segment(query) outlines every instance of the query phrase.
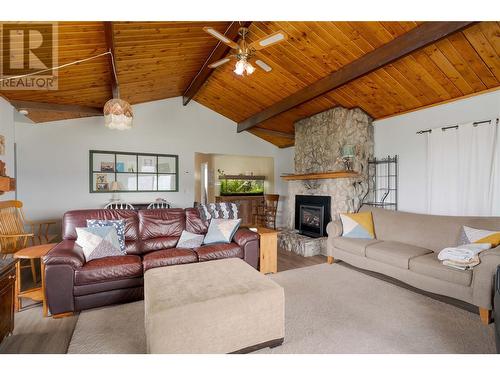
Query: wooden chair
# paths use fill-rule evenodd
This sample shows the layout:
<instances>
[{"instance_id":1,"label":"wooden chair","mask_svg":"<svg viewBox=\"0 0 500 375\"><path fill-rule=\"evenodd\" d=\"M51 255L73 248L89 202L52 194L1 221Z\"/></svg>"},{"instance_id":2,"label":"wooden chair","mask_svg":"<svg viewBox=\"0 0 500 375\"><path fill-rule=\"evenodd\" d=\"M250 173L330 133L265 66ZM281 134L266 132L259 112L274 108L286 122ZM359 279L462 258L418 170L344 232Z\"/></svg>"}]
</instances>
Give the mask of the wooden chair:
<instances>
[{"instance_id":1,"label":"wooden chair","mask_svg":"<svg viewBox=\"0 0 500 375\"><path fill-rule=\"evenodd\" d=\"M28 241L31 241L31 245L36 245L36 238L41 244L44 239L48 242L54 237L49 234L49 229L50 225L55 224L56 220L38 221L30 221L26 220L22 209L23 203L17 200L0 201L0 257L3 258L10 254L13 254L22 249L28 247ZM34 259L31 259L30 264L33 280L36 284L37 277ZM31 233L25 230L26 226L33 228ZM38 227L38 233L35 235L35 227Z\"/></svg>"},{"instance_id":2,"label":"wooden chair","mask_svg":"<svg viewBox=\"0 0 500 375\"><path fill-rule=\"evenodd\" d=\"M122 201L115 201L109 203L104 206L105 209L114 209L119 210L117 209L124 210L134 210L134 206L129 203Z\"/></svg>"},{"instance_id":3,"label":"wooden chair","mask_svg":"<svg viewBox=\"0 0 500 375\"><path fill-rule=\"evenodd\" d=\"M162 198L158 198L153 202L148 205L147 209L159 209L170 208L170 204L164 199Z\"/></svg>"},{"instance_id":4,"label":"wooden chair","mask_svg":"<svg viewBox=\"0 0 500 375\"><path fill-rule=\"evenodd\" d=\"M279 199L279 194L264 194L264 204L257 208L257 212L255 216L255 223L259 226L263 226L272 229L276 229L276 222L277 210Z\"/></svg>"}]
</instances>

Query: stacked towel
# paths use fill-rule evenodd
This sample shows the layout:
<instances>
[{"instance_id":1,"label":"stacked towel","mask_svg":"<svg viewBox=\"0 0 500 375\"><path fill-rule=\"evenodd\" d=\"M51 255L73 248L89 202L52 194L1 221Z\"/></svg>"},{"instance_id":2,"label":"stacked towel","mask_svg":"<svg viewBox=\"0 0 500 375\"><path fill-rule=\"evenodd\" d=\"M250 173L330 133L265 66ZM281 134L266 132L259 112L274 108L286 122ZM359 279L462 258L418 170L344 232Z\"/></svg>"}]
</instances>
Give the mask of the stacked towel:
<instances>
[{"instance_id":1,"label":"stacked towel","mask_svg":"<svg viewBox=\"0 0 500 375\"><path fill-rule=\"evenodd\" d=\"M443 249L438 255L438 259L442 261L442 264L450 267L465 270L472 268L480 263L479 256L480 252L491 248L492 245L487 243L476 243L472 244L461 245L456 247L451 247Z\"/></svg>"}]
</instances>

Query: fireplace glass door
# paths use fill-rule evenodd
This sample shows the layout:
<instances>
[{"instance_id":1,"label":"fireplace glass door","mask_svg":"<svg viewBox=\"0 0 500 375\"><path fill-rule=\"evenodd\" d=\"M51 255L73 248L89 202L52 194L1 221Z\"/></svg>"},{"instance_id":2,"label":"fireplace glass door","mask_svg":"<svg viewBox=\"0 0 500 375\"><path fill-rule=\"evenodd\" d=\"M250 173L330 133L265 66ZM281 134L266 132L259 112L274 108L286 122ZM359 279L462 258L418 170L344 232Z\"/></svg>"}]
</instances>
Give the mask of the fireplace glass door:
<instances>
[{"instance_id":1,"label":"fireplace glass door","mask_svg":"<svg viewBox=\"0 0 500 375\"><path fill-rule=\"evenodd\" d=\"M300 214L299 231L303 234L314 237L319 237L323 236L323 226L324 210L324 206L304 205L300 205Z\"/></svg>"}]
</instances>

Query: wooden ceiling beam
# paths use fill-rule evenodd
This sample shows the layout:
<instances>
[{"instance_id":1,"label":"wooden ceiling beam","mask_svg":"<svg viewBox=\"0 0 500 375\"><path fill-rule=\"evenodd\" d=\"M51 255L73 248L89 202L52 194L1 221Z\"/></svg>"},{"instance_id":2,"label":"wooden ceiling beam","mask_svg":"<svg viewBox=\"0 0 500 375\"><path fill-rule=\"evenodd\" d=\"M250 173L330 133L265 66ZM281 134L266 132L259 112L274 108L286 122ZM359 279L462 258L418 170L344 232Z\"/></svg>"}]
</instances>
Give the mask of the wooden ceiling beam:
<instances>
[{"instance_id":1,"label":"wooden ceiling beam","mask_svg":"<svg viewBox=\"0 0 500 375\"><path fill-rule=\"evenodd\" d=\"M120 96L119 85L116 71L113 62L116 56L115 53L115 48L114 27L113 22L109 21L104 21L105 38L108 51L110 51L112 55L109 59L109 64L111 75L111 89L113 98L119 98Z\"/></svg>"},{"instance_id":2,"label":"wooden ceiling beam","mask_svg":"<svg viewBox=\"0 0 500 375\"><path fill-rule=\"evenodd\" d=\"M219 41L215 47L211 52L199 71L192 80L183 94L183 105L186 106L203 85L214 70L215 69L209 68L210 64L226 56L231 48L227 45ZM234 21L233 20L224 33L227 38L235 42L239 38L238 31L240 27L249 27L252 22L246 21L242 22Z\"/></svg>"},{"instance_id":3,"label":"wooden ceiling beam","mask_svg":"<svg viewBox=\"0 0 500 375\"><path fill-rule=\"evenodd\" d=\"M249 132L256 133L265 134L278 137L283 138L294 140L295 139L295 135L294 134L268 129L255 127L251 129L249 129Z\"/></svg>"},{"instance_id":4,"label":"wooden ceiling beam","mask_svg":"<svg viewBox=\"0 0 500 375\"><path fill-rule=\"evenodd\" d=\"M474 24L476 22L426 22L380 47L364 55L325 77L291 95L279 101L239 123L236 131L241 132L252 128L266 120L278 115L350 82L399 59L413 52Z\"/></svg>"},{"instance_id":5,"label":"wooden ceiling beam","mask_svg":"<svg viewBox=\"0 0 500 375\"><path fill-rule=\"evenodd\" d=\"M83 106L79 105L61 104L38 102L27 101L17 100L10 100L11 105L15 107L18 111L24 109L30 111L30 110L37 111L47 111L69 113L74 113L78 114L95 116L99 116L103 115L102 109L100 108Z\"/></svg>"}]
</instances>

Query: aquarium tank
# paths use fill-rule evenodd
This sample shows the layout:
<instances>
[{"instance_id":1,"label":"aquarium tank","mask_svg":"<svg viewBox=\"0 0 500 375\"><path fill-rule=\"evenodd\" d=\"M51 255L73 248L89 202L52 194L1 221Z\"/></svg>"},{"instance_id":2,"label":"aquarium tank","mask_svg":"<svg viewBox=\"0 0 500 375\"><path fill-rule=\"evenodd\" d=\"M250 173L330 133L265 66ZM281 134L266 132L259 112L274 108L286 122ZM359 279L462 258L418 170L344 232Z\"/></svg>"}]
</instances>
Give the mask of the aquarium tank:
<instances>
[{"instance_id":1,"label":"aquarium tank","mask_svg":"<svg viewBox=\"0 0 500 375\"><path fill-rule=\"evenodd\" d=\"M265 176L259 176L233 175L219 175L220 185L220 195L224 196L247 195L264 195L264 184Z\"/></svg>"}]
</instances>

